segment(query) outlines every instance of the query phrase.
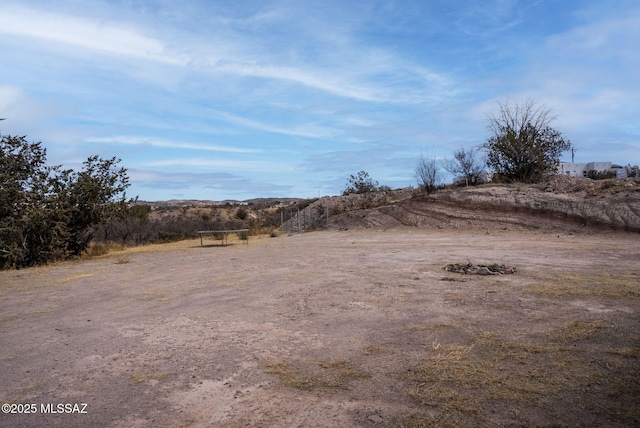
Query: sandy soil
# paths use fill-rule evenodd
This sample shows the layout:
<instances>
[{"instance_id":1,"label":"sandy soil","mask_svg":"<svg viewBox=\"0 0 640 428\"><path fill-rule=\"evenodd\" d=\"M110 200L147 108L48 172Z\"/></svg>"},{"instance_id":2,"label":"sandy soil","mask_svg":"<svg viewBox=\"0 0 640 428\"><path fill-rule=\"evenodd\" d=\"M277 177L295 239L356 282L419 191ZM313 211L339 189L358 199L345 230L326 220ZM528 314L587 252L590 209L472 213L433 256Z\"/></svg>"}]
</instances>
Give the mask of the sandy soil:
<instances>
[{"instance_id":1,"label":"sandy soil","mask_svg":"<svg viewBox=\"0 0 640 428\"><path fill-rule=\"evenodd\" d=\"M637 233L566 234L514 231L435 230L406 228L314 232L294 237L251 239L249 244L199 246L199 240L149 247L99 258L25 270L0 272L0 403L37 404L36 414L0 414L0 426L217 427L271 426L278 427L338 426L534 426L633 426L639 424L640 322L640 240ZM452 408L455 397L427 400L422 392L444 380L424 378L429 361L442 361L464 348L470 357L451 358L449 369L473 368L472 373L500 374L500 385L525 373L534 384L547 385L547 393L518 391L508 398L496 384L474 384L465 392L453 385L446 390L469 403ZM466 276L442 270L447 263L503 263L517 268L516 275ZM42 414L41 404L86 403L86 414ZM511 365L505 343L534 344ZM485 338L501 337L491 354ZM569 326L590 327L583 332L570 333ZM543 346L552 343L554 351L547 354ZM496 393L484 398L484 389Z\"/></svg>"}]
</instances>

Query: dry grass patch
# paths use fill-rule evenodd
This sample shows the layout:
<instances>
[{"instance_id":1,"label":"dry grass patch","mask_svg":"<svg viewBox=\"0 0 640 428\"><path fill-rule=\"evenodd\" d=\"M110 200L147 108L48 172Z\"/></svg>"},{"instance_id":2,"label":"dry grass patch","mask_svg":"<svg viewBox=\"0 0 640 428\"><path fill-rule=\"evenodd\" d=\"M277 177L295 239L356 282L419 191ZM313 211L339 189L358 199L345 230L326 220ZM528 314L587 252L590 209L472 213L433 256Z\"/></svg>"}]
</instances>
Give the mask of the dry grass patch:
<instances>
[{"instance_id":1,"label":"dry grass patch","mask_svg":"<svg viewBox=\"0 0 640 428\"><path fill-rule=\"evenodd\" d=\"M287 387L302 389L311 389L318 386L319 381L315 378L302 376L297 368L286 362L275 362L267 365L267 373L269 373L277 375L281 384Z\"/></svg>"},{"instance_id":2,"label":"dry grass patch","mask_svg":"<svg viewBox=\"0 0 640 428\"><path fill-rule=\"evenodd\" d=\"M538 284L528 287L528 291L550 296L554 297L571 296L589 296L611 298L640 300L640 282L638 276L633 273L625 273L615 274L603 272L596 273L567 272L569 273L558 273L551 279L544 279Z\"/></svg>"},{"instance_id":3,"label":"dry grass patch","mask_svg":"<svg viewBox=\"0 0 640 428\"><path fill-rule=\"evenodd\" d=\"M154 252L173 251L179 249L187 249L200 247L200 243L199 239L187 239L179 241L141 245L135 246L126 246L115 242L99 243L91 243L91 244L81 258L94 258L106 256L116 256L118 260L128 260L132 255L137 253Z\"/></svg>"},{"instance_id":4,"label":"dry grass patch","mask_svg":"<svg viewBox=\"0 0 640 428\"><path fill-rule=\"evenodd\" d=\"M640 358L640 349L635 349L631 347L614 347L612 348L606 348L605 351L610 354L627 358Z\"/></svg>"},{"instance_id":5,"label":"dry grass patch","mask_svg":"<svg viewBox=\"0 0 640 428\"><path fill-rule=\"evenodd\" d=\"M103 256L110 253L122 251L126 248L124 245L113 242L101 243L92 242L87 249L85 253L85 256L90 258Z\"/></svg>"},{"instance_id":6,"label":"dry grass patch","mask_svg":"<svg viewBox=\"0 0 640 428\"><path fill-rule=\"evenodd\" d=\"M598 332L606 328L606 326L600 321L583 321L577 320L575 321L567 322L563 324L562 328L551 333L549 338L555 341L564 343L590 339Z\"/></svg>"},{"instance_id":7,"label":"dry grass patch","mask_svg":"<svg viewBox=\"0 0 640 428\"><path fill-rule=\"evenodd\" d=\"M381 353L381 349L379 347L372 345L365 347L362 352L363 352L364 355L372 355Z\"/></svg>"},{"instance_id":8,"label":"dry grass patch","mask_svg":"<svg viewBox=\"0 0 640 428\"><path fill-rule=\"evenodd\" d=\"M475 331L475 322L471 322L467 320L463 320L455 324L443 322L441 322L425 325L418 325L409 327L408 332L415 333L430 332L435 334L434 347L439 342L438 337L456 337L461 342L472 342L474 335L473 331Z\"/></svg>"},{"instance_id":9,"label":"dry grass patch","mask_svg":"<svg viewBox=\"0 0 640 428\"><path fill-rule=\"evenodd\" d=\"M288 387L306 390L310 390L319 388L330 389L348 389L349 383L355 380L366 379L371 378L370 374L364 372L348 361L343 359L329 359L331 360L316 361L312 364L307 364L301 369L287 362L277 362L267 365L267 372L278 376L281 385Z\"/></svg>"},{"instance_id":10,"label":"dry grass patch","mask_svg":"<svg viewBox=\"0 0 640 428\"><path fill-rule=\"evenodd\" d=\"M422 413L407 418L405 426L467 426L472 419L477 426L496 424L496 415L501 415L500 423L529 425L533 423L531 415L548 420L566 419L560 425L571 422L571 413L563 414L563 406L569 406L569 412L591 411L611 414L614 421L625 423L640 423L640 409L633 405L640 396L640 389L635 374L640 368L637 345L616 346L593 350L592 342L599 342L611 336L602 334L606 328L602 323L577 321L566 324L550 334L547 340L541 342L509 340L499 333L483 331L477 332L470 344L443 344L434 342L432 346L425 346L426 358L409 376L414 383L408 394L421 405Z\"/></svg>"},{"instance_id":11,"label":"dry grass patch","mask_svg":"<svg viewBox=\"0 0 640 428\"><path fill-rule=\"evenodd\" d=\"M157 300L163 302L169 301L170 297L170 293L158 287L153 286L149 286L144 289L141 294L136 297L137 299L146 301L153 300Z\"/></svg>"}]
</instances>

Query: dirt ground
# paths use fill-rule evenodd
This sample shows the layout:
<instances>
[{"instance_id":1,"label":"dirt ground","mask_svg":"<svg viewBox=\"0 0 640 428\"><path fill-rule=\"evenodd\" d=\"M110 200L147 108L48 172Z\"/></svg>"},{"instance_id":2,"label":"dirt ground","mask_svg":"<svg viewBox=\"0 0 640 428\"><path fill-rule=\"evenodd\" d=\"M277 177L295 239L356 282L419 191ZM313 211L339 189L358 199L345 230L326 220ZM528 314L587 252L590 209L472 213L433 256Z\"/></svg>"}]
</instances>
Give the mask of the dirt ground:
<instances>
[{"instance_id":1,"label":"dirt ground","mask_svg":"<svg viewBox=\"0 0 640 428\"><path fill-rule=\"evenodd\" d=\"M0 400L15 410L36 409L30 414L0 414L0 426L212 427L481 426L640 426L640 243L639 234L606 232L575 234L510 230L485 232L404 228L313 232L298 236L252 238L247 246L237 241L224 248L209 240L203 248L198 240L140 248L103 257L24 270L0 272ZM463 275L442 269L448 263L501 263L517 269L510 275ZM86 413L44 413L60 404L84 404Z\"/></svg>"}]
</instances>

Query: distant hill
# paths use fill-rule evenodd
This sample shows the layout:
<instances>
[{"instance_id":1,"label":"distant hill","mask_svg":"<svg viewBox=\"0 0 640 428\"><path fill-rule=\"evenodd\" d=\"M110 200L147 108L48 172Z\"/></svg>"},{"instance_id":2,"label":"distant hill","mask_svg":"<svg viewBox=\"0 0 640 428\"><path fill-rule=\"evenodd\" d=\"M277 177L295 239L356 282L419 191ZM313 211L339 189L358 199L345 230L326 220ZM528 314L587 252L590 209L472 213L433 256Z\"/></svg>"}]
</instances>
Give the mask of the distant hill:
<instances>
[{"instance_id":1,"label":"distant hill","mask_svg":"<svg viewBox=\"0 0 640 428\"><path fill-rule=\"evenodd\" d=\"M270 205L280 203L295 203L304 200L303 198L277 198L256 198L245 200L237 200L229 199L220 201L187 199L174 199L162 201L149 201L139 200L138 204L148 205L154 207L201 207L214 206L237 205Z\"/></svg>"}]
</instances>

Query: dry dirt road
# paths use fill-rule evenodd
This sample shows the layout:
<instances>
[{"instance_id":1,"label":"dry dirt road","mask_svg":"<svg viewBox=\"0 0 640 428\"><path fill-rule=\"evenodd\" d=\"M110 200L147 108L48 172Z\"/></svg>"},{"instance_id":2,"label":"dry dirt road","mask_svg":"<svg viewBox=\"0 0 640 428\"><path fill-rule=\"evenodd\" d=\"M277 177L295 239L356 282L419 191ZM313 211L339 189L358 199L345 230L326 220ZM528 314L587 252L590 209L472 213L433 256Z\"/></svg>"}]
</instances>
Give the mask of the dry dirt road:
<instances>
[{"instance_id":1,"label":"dry dirt road","mask_svg":"<svg viewBox=\"0 0 640 428\"><path fill-rule=\"evenodd\" d=\"M640 238L636 233L557 234L526 231L482 232L399 228L318 232L292 237L252 239L248 245L200 246L197 240L143 248L99 258L24 270L0 272L0 402L9 404L8 410L29 414L0 413L0 426L21 427L65 426L145 427L516 426L638 426L640 422ZM472 276L443 271L446 263L501 263L518 268L514 275Z\"/></svg>"}]
</instances>

